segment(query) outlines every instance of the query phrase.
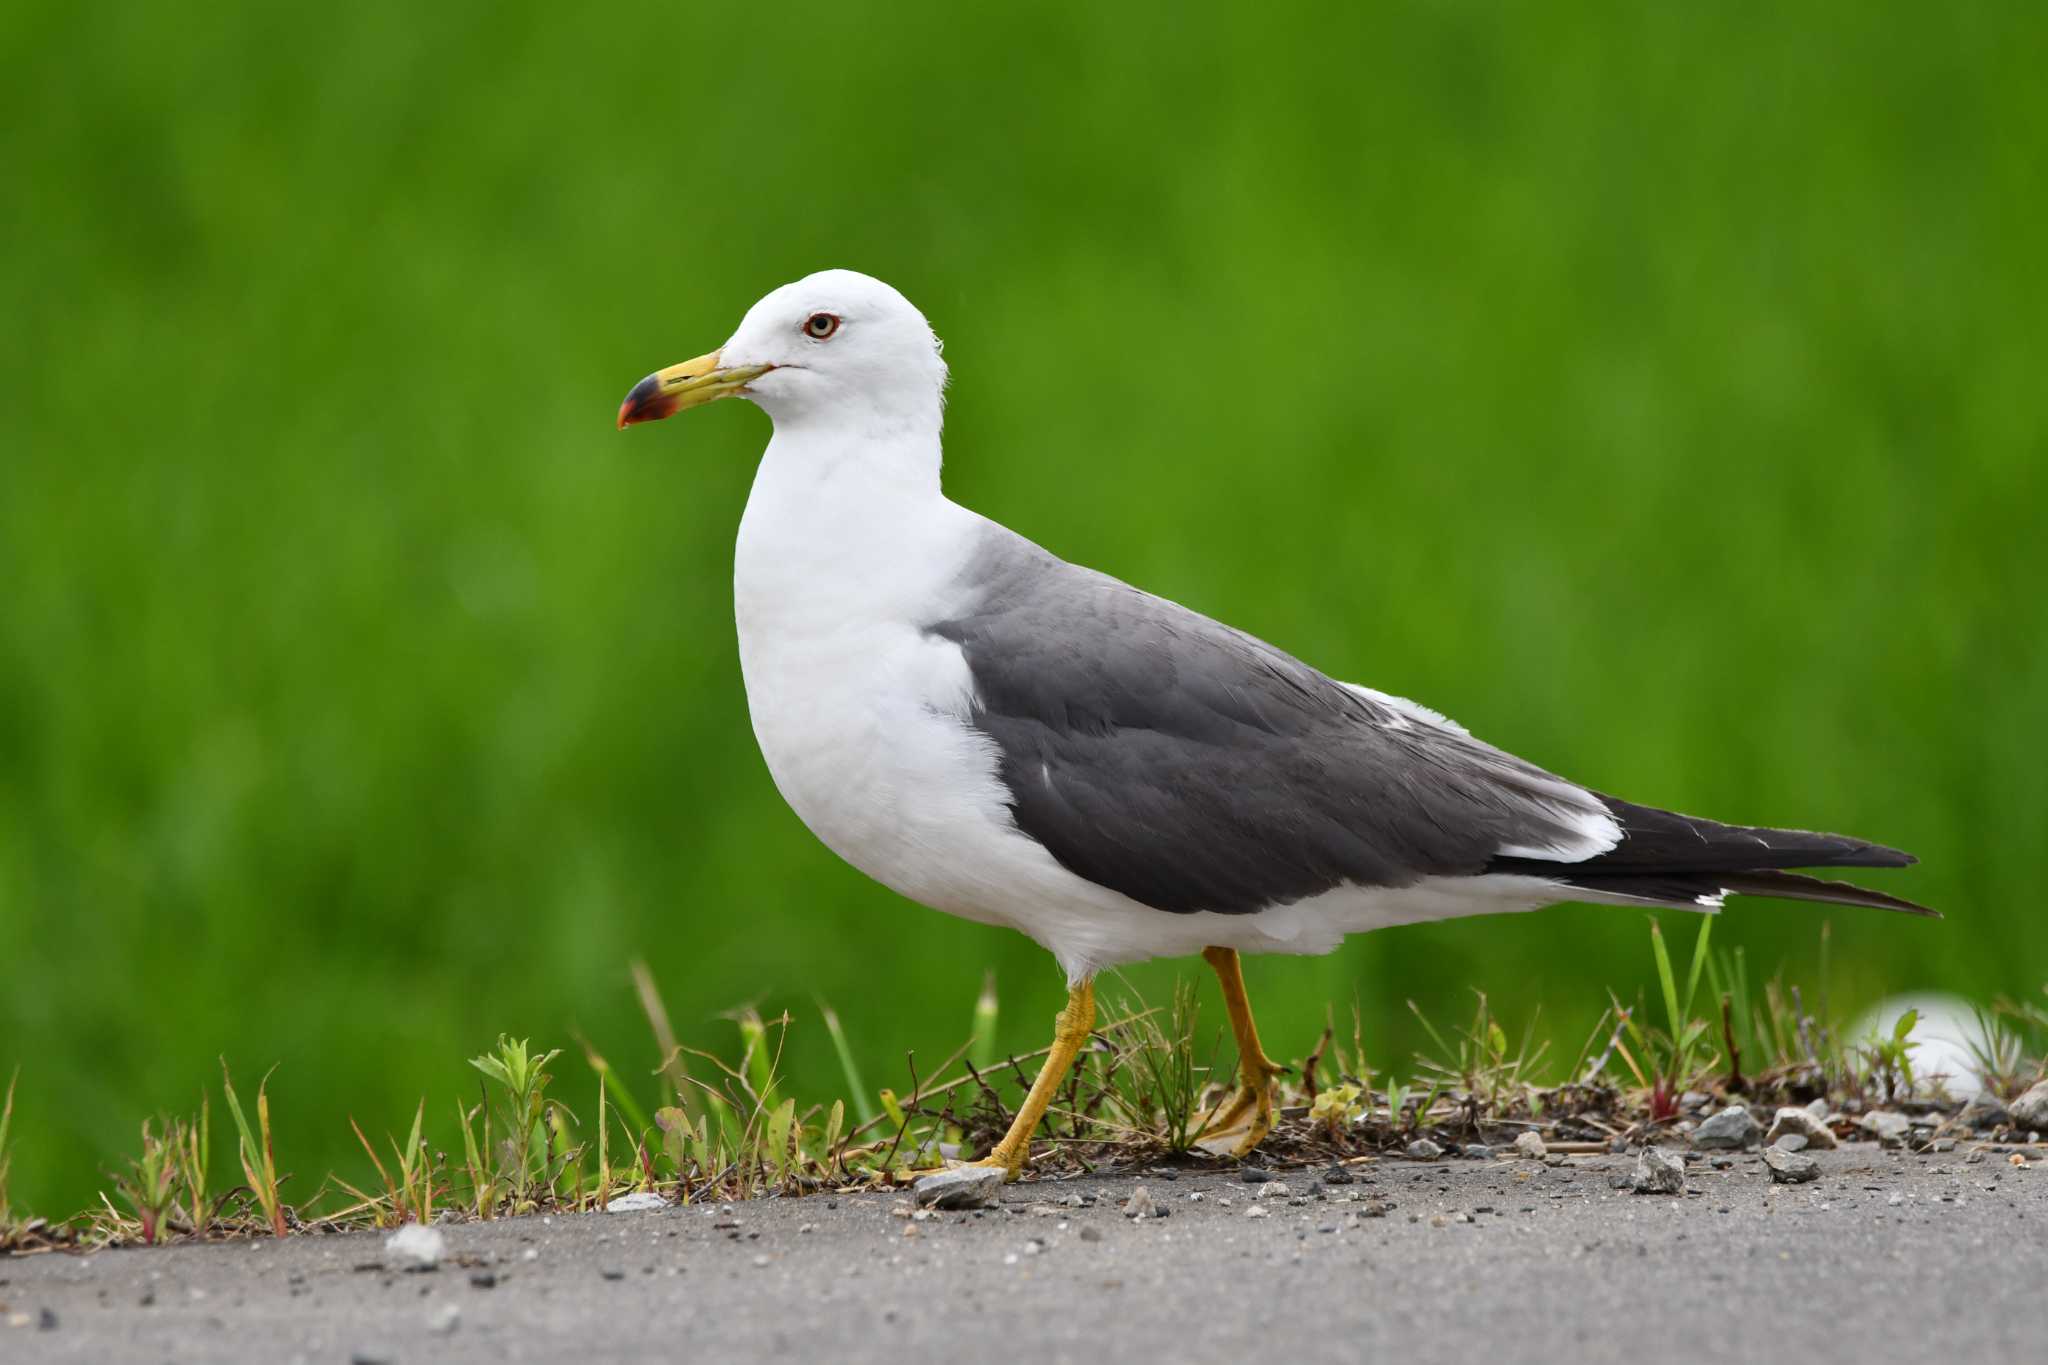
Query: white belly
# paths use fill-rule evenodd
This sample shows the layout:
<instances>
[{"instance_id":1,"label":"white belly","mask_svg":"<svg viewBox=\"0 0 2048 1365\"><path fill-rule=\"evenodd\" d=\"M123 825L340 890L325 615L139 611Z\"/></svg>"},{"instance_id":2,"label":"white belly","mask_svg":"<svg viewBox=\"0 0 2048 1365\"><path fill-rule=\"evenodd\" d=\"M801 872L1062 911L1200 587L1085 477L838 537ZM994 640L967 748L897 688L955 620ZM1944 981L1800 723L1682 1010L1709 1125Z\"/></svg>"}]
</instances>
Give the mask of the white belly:
<instances>
[{"instance_id":1,"label":"white belly","mask_svg":"<svg viewBox=\"0 0 2048 1365\"><path fill-rule=\"evenodd\" d=\"M925 905L986 922L1010 923L1007 864L1024 838L1013 829L997 780L992 745L968 725L971 679L958 646L925 633L936 591L963 560L981 519L940 499L921 503L913 517L885 503L887 490L856 485L825 498L813 487L789 494L765 461L740 529L735 565L735 610L742 668L754 730L773 779L785 800L820 840L863 873Z\"/></svg>"}]
</instances>

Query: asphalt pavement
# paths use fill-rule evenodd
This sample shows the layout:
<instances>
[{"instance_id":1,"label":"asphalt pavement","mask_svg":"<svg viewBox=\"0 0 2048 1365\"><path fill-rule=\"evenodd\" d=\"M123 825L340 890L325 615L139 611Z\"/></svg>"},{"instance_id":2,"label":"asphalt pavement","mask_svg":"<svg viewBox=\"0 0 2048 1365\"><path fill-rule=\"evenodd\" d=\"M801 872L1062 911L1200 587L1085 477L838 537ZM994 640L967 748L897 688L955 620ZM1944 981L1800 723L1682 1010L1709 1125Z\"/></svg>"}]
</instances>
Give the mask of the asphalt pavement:
<instances>
[{"instance_id":1,"label":"asphalt pavement","mask_svg":"<svg viewBox=\"0 0 2048 1365\"><path fill-rule=\"evenodd\" d=\"M1683 1196L1622 1190L1632 1159L1381 1161L1247 1184L1235 1172L1161 1169L1009 1186L988 1209L914 1215L906 1194L883 1192L445 1226L439 1266L406 1271L378 1233L312 1235L212 1245L0 1258L0 1362L391 1362L686 1360L974 1361L1533 1360L1565 1362L2048 1360L2048 1149L1996 1146L1917 1156L1860 1145L1817 1155L1821 1174L1812 1184L1775 1184L1755 1151L1693 1161ZM1140 1185L1158 1213L1132 1218L1122 1208Z\"/></svg>"}]
</instances>

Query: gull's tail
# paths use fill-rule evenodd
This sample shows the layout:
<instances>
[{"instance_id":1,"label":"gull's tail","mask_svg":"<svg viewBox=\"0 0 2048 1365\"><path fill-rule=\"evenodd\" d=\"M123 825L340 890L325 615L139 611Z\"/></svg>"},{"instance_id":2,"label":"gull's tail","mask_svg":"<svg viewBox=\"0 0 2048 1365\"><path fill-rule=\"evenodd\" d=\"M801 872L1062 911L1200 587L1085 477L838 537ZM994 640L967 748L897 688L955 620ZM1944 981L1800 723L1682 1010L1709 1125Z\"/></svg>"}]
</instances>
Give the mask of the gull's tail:
<instances>
[{"instance_id":1,"label":"gull's tail","mask_svg":"<svg viewBox=\"0 0 2048 1365\"><path fill-rule=\"evenodd\" d=\"M1918 861L1910 854L1854 837L1775 828L1732 826L1599 795L1623 831L1621 841L1605 853L1572 864L1525 857L1496 857L1486 871L1538 875L1604 900L1668 905L1697 909L1717 907L1726 894L1754 895L1868 907L1939 918L1937 910L1848 883L1800 874L1791 868L1905 867Z\"/></svg>"}]
</instances>

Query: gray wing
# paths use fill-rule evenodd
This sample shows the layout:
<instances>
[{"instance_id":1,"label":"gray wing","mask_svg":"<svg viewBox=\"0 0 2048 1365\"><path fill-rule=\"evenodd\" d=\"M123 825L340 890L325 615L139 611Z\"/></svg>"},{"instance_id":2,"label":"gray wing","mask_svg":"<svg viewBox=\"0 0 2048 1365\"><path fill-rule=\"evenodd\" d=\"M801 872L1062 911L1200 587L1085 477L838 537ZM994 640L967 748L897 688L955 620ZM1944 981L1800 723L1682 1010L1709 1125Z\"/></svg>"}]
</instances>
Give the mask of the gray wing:
<instances>
[{"instance_id":1,"label":"gray wing","mask_svg":"<svg viewBox=\"0 0 2048 1365\"><path fill-rule=\"evenodd\" d=\"M963 648L976 693L972 723L996 744L1015 823L1073 873L1163 911L1249 913L1346 884L1398 888L1428 876L1479 874L1501 855L1574 861L1610 848L1618 830L1599 797L1441 723L1428 712L1349 687L1254 638L1101 574L1066 563L994 526L964 588L971 607L926 628Z\"/></svg>"}]
</instances>

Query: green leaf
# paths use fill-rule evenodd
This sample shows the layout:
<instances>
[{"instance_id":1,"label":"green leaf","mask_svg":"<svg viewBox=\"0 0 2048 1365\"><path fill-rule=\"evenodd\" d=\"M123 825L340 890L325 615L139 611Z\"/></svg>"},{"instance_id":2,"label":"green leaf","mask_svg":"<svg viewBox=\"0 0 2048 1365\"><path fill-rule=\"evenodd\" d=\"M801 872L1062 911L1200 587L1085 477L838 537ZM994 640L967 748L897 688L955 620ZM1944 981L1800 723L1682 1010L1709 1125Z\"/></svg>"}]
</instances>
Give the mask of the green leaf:
<instances>
[{"instance_id":1,"label":"green leaf","mask_svg":"<svg viewBox=\"0 0 2048 1365\"><path fill-rule=\"evenodd\" d=\"M1894 1044L1904 1045L1917 1023L1919 1017L1916 1009L1907 1009L1895 1023L1892 1036Z\"/></svg>"},{"instance_id":2,"label":"green leaf","mask_svg":"<svg viewBox=\"0 0 2048 1365\"><path fill-rule=\"evenodd\" d=\"M845 1106L843 1100L834 1100L828 1115L822 1146L819 1156L820 1164L830 1170L843 1133L845 1114Z\"/></svg>"},{"instance_id":3,"label":"green leaf","mask_svg":"<svg viewBox=\"0 0 2048 1365\"><path fill-rule=\"evenodd\" d=\"M790 1162L790 1142L795 1116L795 1099L783 1100L770 1114L766 1132L767 1155L778 1183L786 1178Z\"/></svg>"}]
</instances>

